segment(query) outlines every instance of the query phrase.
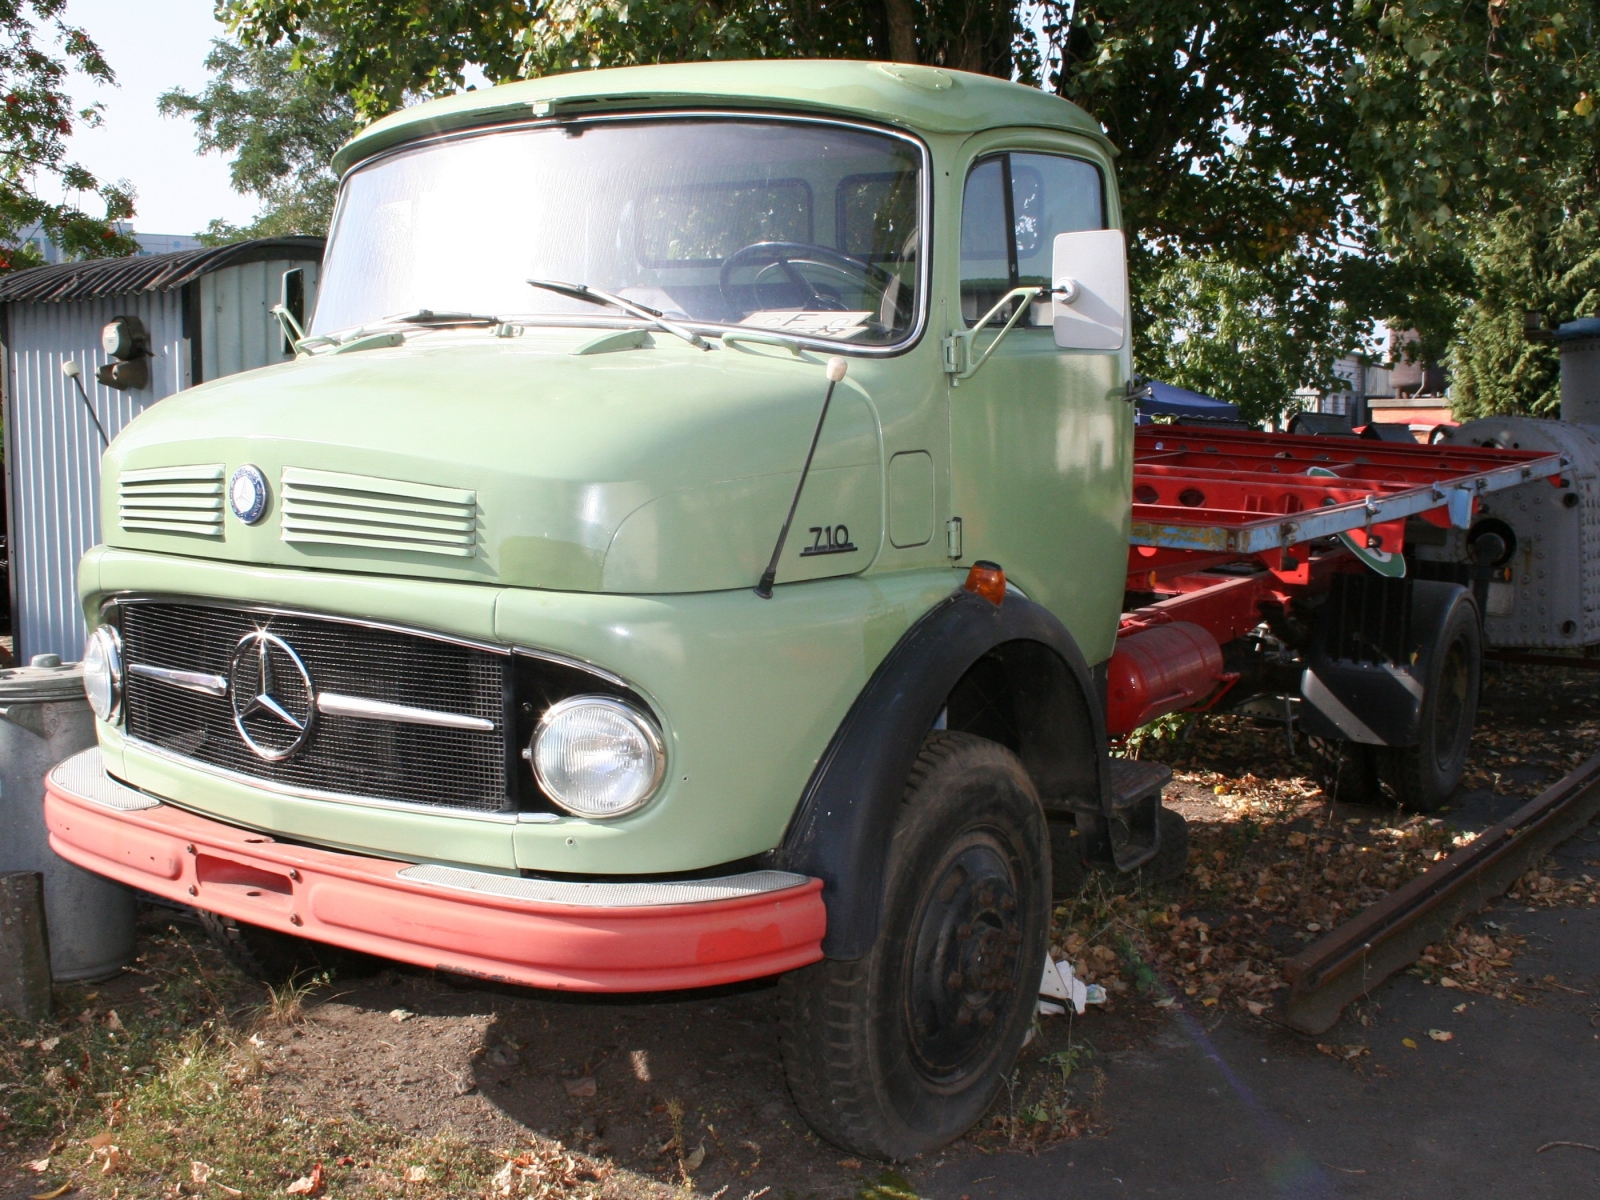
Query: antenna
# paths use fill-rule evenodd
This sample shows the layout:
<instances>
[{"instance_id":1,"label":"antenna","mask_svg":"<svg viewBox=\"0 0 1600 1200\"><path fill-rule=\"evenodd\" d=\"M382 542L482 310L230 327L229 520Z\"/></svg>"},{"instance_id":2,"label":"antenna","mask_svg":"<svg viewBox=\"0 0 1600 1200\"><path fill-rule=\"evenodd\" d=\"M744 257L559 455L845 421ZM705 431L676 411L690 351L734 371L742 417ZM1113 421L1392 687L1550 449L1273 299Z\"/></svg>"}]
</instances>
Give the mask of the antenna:
<instances>
[{"instance_id":1,"label":"antenna","mask_svg":"<svg viewBox=\"0 0 1600 1200\"><path fill-rule=\"evenodd\" d=\"M98 416L81 380L81 366L74 360L69 359L62 363L61 369L63 374L72 380L101 437L104 444L109 447L109 440L105 430Z\"/></svg>"},{"instance_id":2,"label":"antenna","mask_svg":"<svg viewBox=\"0 0 1600 1200\"><path fill-rule=\"evenodd\" d=\"M768 565L755 589L755 594L764 599L770 599L781 554L807 478L836 385L846 377L848 363L843 357L833 356L828 359L826 366L827 388L821 411L796 488Z\"/></svg>"}]
</instances>

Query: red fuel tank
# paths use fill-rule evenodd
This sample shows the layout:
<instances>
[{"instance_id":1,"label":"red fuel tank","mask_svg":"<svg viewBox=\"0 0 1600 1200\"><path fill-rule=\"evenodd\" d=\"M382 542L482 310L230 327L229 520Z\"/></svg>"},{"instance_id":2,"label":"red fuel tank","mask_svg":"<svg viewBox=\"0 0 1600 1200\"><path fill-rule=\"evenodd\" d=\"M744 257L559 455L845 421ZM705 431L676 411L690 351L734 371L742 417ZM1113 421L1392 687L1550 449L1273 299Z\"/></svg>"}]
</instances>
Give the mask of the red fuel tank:
<instances>
[{"instance_id":1,"label":"red fuel tank","mask_svg":"<svg viewBox=\"0 0 1600 1200\"><path fill-rule=\"evenodd\" d=\"M1120 638L1108 665L1107 730L1111 736L1121 736L1161 716L1199 703L1213 692L1223 676L1223 657L1220 645L1205 628L1187 621L1156 625Z\"/></svg>"}]
</instances>

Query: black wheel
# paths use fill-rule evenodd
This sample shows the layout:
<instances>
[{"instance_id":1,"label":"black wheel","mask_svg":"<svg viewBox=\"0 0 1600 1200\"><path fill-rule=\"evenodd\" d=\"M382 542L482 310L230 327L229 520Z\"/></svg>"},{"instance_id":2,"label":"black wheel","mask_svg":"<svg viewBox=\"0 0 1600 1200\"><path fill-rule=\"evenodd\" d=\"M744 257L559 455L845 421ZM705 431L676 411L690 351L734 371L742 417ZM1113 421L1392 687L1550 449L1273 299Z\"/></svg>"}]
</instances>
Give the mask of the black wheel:
<instances>
[{"instance_id":1,"label":"black wheel","mask_svg":"<svg viewBox=\"0 0 1600 1200\"><path fill-rule=\"evenodd\" d=\"M1157 816L1159 828L1159 846L1154 857L1137 870L1141 882L1151 885L1171 883L1182 878L1186 872L1189 852L1189 828L1186 819L1179 813L1164 806L1159 806Z\"/></svg>"},{"instance_id":2,"label":"black wheel","mask_svg":"<svg viewBox=\"0 0 1600 1200\"><path fill-rule=\"evenodd\" d=\"M1427 659L1427 674L1419 724L1420 742L1416 747L1382 749L1378 755L1378 771L1400 804L1420 812L1434 812L1444 805L1460 783L1469 750L1481 680L1482 660L1481 635L1475 606L1464 594L1453 606Z\"/></svg>"},{"instance_id":3,"label":"black wheel","mask_svg":"<svg viewBox=\"0 0 1600 1200\"><path fill-rule=\"evenodd\" d=\"M1051 849L1053 897L1057 899L1071 898L1078 895L1087 881L1089 872L1087 840L1071 819L1051 819L1048 825Z\"/></svg>"},{"instance_id":4,"label":"black wheel","mask_svg":"<svg viewBox=\"0 0 1600 1200\"><path fill-rule=\"evenodd\" d=\"M1317 783L1331 802L1349 804L1386 804L1378 772L1376 747L1342 740L1308 737L1308 744L1313 762L1313 773Z\"/></svg>"},{"instance_id":5,"label":"black wheel","mask_svg":"<svg viewBox=\"0 0 1600 1200\"><path fill-rule=\"evenodd\" d=\"M275 986L301 975L329 971L348 978L368 974L381 968L377 960L365 955L241 922L203 910L196 912L209 938L228 962L248 978Z\"/></svg>"},{"instance_id":6,"label":"black wheel","mask_svg":"<svg viewBox=\"0 0 1600 1200\"><path fill-rule=\"evenodd\" d=\"M1050 836L1035 788L1015 754L995 743L964 733L936 732L928 737L908 782L888 855L881 931L871 952L856 962L825 960L784 977L783 1057L791 1092L802 1115L822 1137L847 1150L881 1160L907 1160L956 1140L983 1116L1009 1072L1030 1026L1046 949L1050 888Z\"/></svg>"}]
</instances>

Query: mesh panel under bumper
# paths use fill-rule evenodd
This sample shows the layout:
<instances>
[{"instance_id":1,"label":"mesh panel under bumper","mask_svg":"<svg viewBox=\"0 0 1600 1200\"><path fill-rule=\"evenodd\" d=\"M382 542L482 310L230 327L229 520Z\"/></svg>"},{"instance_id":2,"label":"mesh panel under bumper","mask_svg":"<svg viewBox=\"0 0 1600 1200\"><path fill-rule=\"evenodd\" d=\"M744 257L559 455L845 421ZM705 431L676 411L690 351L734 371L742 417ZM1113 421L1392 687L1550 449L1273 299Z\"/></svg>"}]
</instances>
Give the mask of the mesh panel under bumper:
<instances>
[{"instance_id":1,"label":"mesh panel under bumper","mask_svg":"<svg viewBox=\"0 0 1600 1200\"><path fill-rule=\"evenodd\" d=\"M265 628L299 654L315 690L433 711L486 719L492 730L456 729L318 712L302 745L282 761L266 761L246 744L235 725L231 697L205 694L128 671L125 704L128 733L134 738L184 758L295 790L488 812L509 810L506 720L508 659L505 655L415 634L307 616L164 602L132 602L119 605L125 662L226 678L241 638Z\"/></svg>"}]
</instances>

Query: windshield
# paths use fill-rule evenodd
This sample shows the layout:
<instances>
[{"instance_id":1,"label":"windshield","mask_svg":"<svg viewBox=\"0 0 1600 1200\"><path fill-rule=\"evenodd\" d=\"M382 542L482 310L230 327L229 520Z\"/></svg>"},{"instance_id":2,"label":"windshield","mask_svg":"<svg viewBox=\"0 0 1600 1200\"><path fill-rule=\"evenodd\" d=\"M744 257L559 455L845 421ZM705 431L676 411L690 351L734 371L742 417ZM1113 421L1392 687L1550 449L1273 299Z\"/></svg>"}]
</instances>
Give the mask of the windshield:
<instances>
[{"instance_id":1,"label":"windshield","mask_svg":"<svg viewBox=\"0 0 1600 1200\"><path fill-rule=\"evenodd\" d=\"M328 247L311 334L332 334L423 309L492 315L504 320L633 318L528 284L529 278L578 284L616 294L674 320L703 325L736 325L866 345L890 345L910 335L918 311L922 154L915 142L892 135L815 121L684 117L563 123L449 139L381 158L348 176Z\"/></svg>"}]
</instances>

